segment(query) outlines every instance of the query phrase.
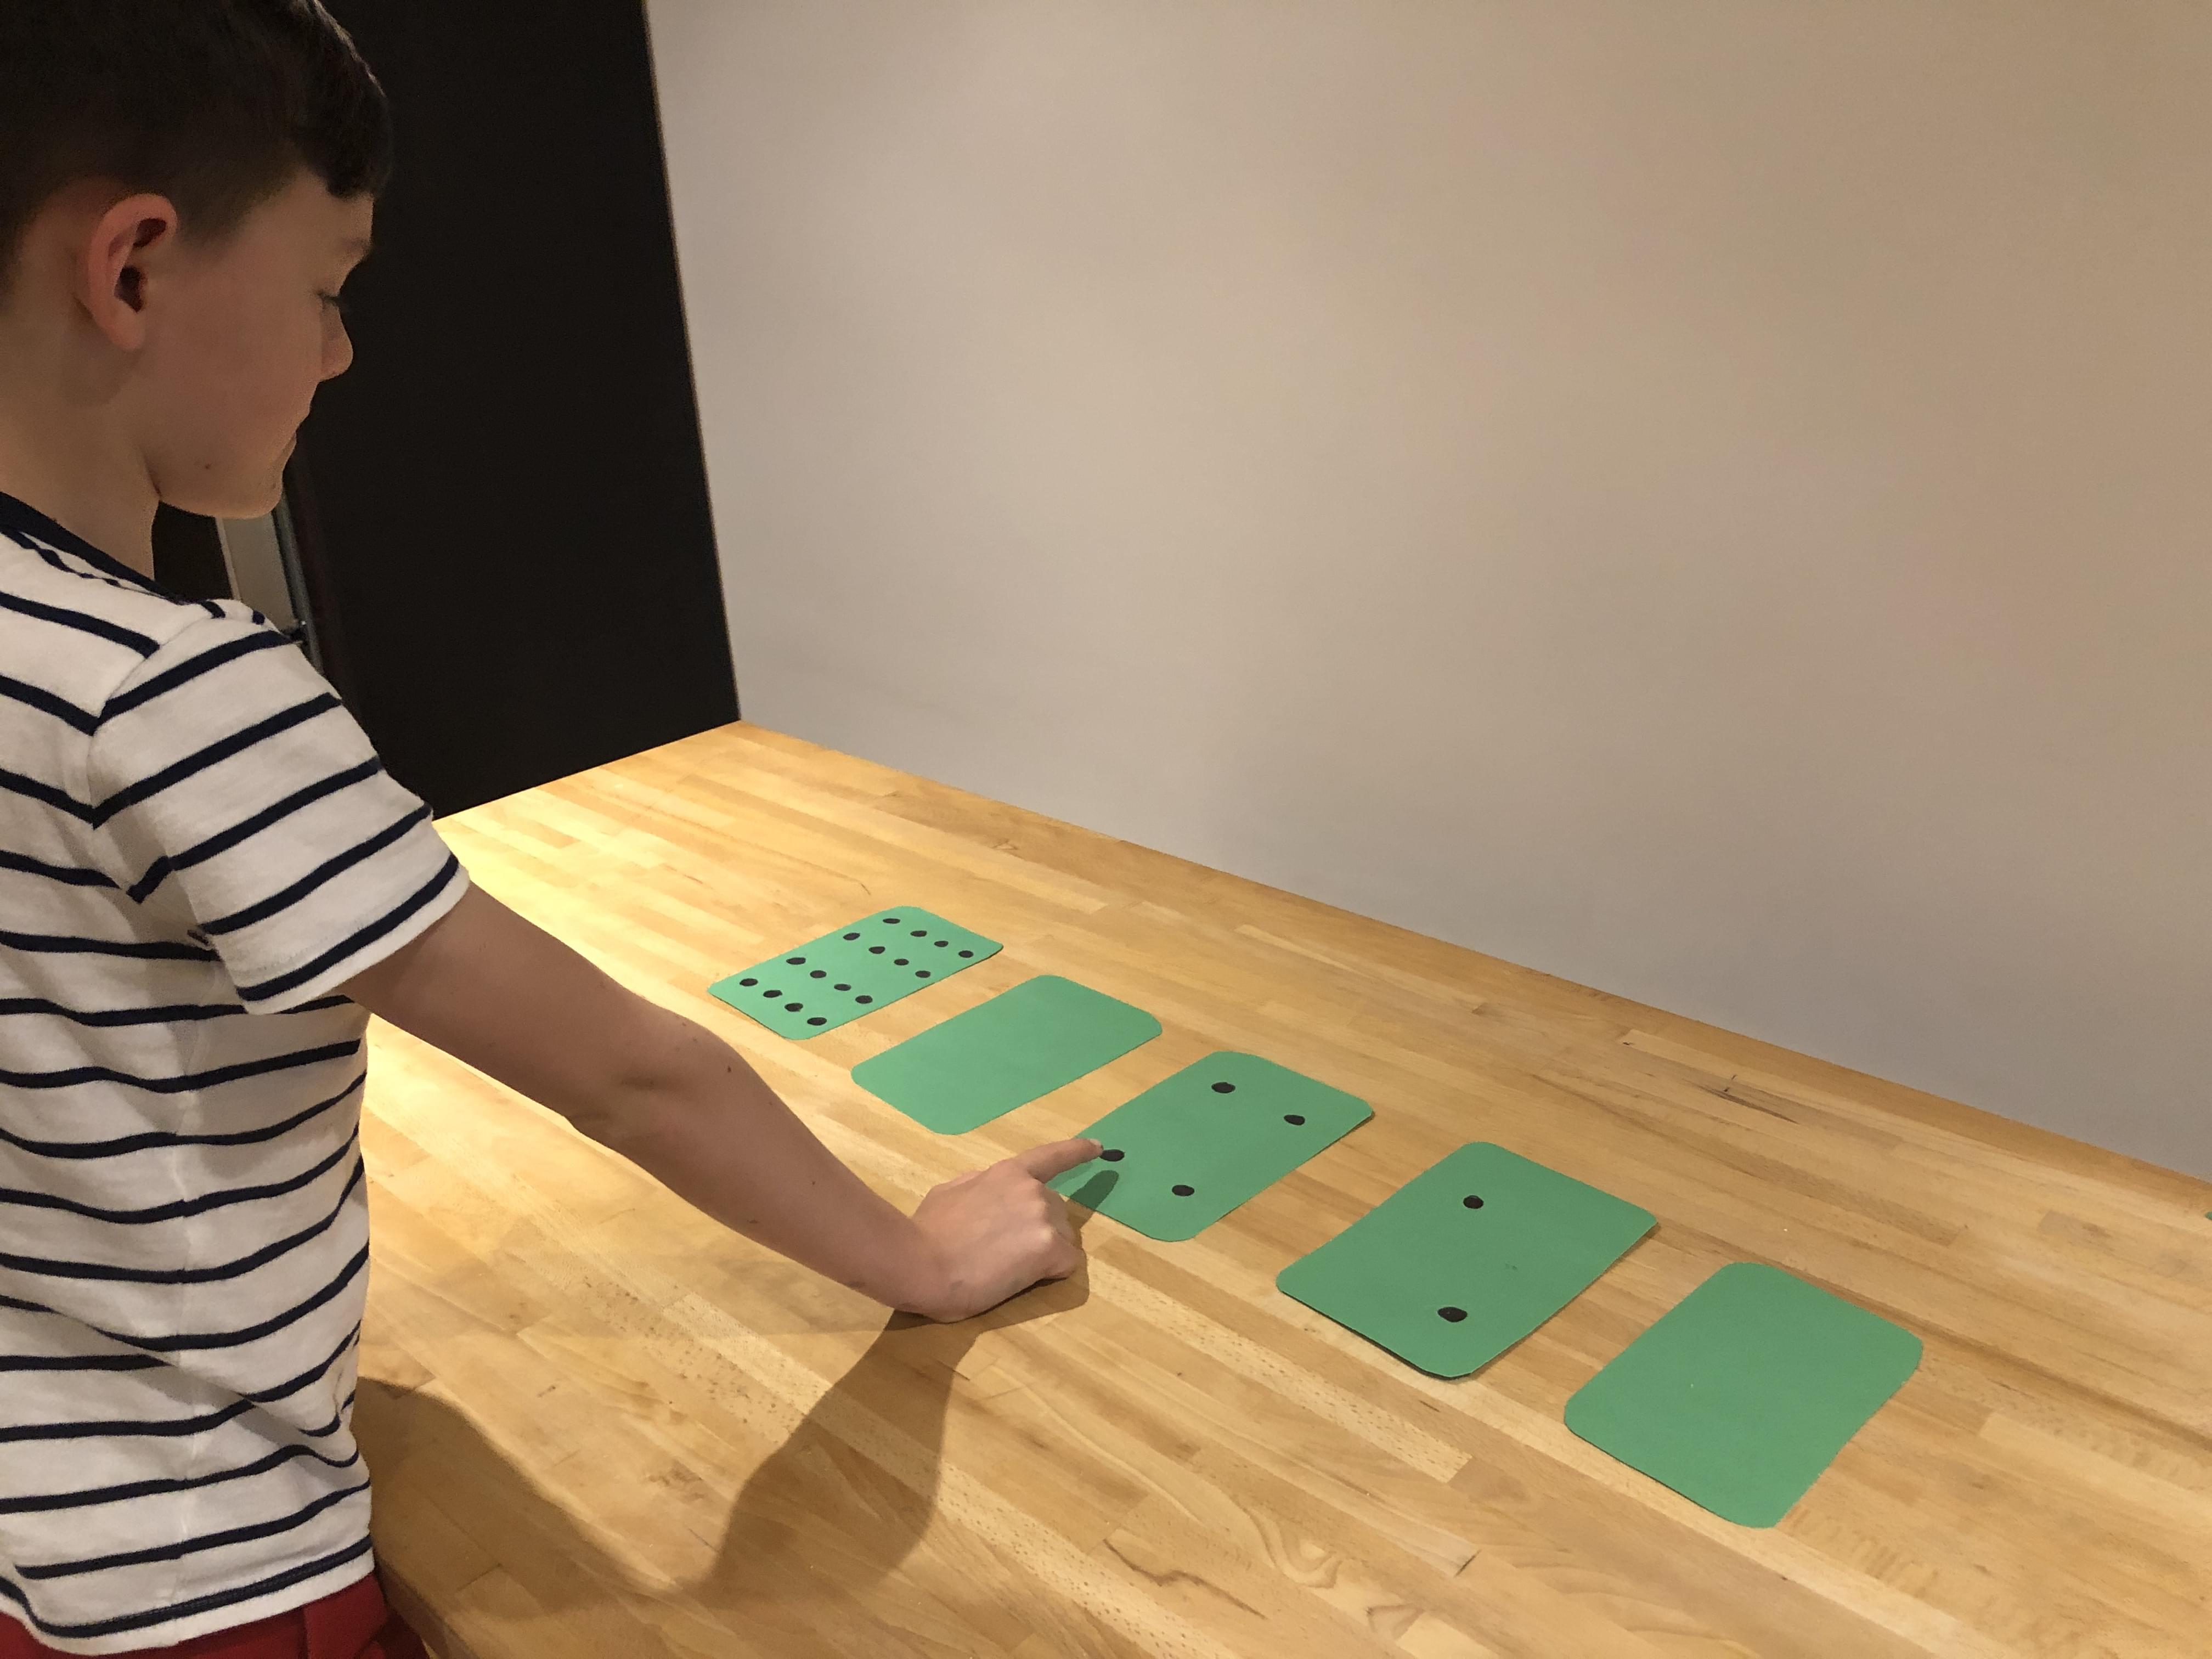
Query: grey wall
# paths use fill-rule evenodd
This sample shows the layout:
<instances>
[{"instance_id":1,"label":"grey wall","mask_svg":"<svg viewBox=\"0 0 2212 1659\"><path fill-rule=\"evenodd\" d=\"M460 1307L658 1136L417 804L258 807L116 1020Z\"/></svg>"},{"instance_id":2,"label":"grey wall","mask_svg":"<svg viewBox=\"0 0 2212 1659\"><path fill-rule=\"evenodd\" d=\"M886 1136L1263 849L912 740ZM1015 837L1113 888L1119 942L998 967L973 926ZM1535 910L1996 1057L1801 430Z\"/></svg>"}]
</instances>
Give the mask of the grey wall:
<instances>
[{"instance_id":1,"label":"grey wall","mask_svg":"<svg viewBox=\"0 0 2212 1659\"><path fill-rule=\"evenodd\" d=\"M2212 880L2205 718L2212 660L2212 9L2197 0L651 0L676 221L746 714L778 728L2179 1167L2212 1172Z\"/></svg>"}]
</instances>

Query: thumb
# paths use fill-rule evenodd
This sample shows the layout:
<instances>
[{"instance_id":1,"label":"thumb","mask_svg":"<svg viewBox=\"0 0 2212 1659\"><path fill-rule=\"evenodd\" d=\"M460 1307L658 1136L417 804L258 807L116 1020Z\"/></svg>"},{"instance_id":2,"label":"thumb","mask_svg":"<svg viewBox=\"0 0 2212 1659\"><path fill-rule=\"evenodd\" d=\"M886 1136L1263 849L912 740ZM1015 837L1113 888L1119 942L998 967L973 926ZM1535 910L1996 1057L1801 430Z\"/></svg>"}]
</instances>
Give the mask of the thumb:
<instances>
[{"instance_id":1,"label":"thumb","mask_svg":"<svg viewBox=\"0 0 2212 1659\"><path fill-rule=\"evenodd\" d=\"M1006 1161L1018 1166L1041 1182L1097 1157L1103 1145L1094 1138L1082 1137L1044 1144L1014 1155Z\"/></svg>"}]
</instances>

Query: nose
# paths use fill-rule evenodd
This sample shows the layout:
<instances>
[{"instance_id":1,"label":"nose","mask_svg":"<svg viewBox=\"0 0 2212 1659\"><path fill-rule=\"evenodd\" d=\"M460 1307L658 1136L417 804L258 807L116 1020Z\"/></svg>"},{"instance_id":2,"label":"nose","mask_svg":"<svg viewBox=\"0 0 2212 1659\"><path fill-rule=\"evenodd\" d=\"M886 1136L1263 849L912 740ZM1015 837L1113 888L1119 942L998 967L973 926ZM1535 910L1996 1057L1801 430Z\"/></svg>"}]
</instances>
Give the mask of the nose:
<instances>
[{"instance_id":1,"label":"nose","mask_svg":"<svg viewBox=\"0 0 2212 1659\"><path fill-rule=\"evenodd\" d=\"M321 379L326 380L343 374L351 366L355 354L349 334L342 318L334 316L325 332Z\"/></svg>"}]
</instances>

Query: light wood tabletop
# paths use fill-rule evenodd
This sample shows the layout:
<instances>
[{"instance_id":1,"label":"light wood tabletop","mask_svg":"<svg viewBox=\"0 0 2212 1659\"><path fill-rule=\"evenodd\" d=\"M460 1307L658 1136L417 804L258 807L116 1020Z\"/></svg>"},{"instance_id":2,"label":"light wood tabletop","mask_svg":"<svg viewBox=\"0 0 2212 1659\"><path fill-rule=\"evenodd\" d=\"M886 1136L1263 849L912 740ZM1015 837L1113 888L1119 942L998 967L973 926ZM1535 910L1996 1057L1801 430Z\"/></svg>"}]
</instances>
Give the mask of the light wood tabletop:
<instances>
[{"instance_id":1,"label":"light wood tabletop","mask_svg":"<svg viewBox=\"0 0 2212 1659\"><path fill-rule=\"evenodd\" d=\"M380 1024L364 1127L375 1245L357 1427L374 1477L379 1552L399 1596L453 1659L671 1655L1044 1659L1069 1656L1595 1659L2208 1655L2212 1637L2212 1185L741 724L449 817L443 827L477 882L641 991L727 1036L842 1158L895 1201L1027 1145L1077 1133L1110 1107L1216 1048L1259 1053L1370 1101L1375 1119L1193 1241L1164 1244L1089 1217L1086 1271L957 1327L895 1317L708 1222L563 1121ZM1925 1339L1923 1365L1778 1528L1723 1522L1574 1437L1561 1421L1566 1397L1709 1273L1730 1261L1770 1261L1849 1297ZM1278 1292L1273 1277L1457 1145L1491 1139L1653 1211L1658 1228L1558 1317L1472 1378L1432 1379ZM1076 1084L964 1137L936 1136L854 1085L854 1064L1038 972L1063 974L1156 1013L1165 1035ZM998 957L811 1042L782 1041L704 994L718 976L890 903L921 905L1006 943Z\"/></svg>"}]
</instances>

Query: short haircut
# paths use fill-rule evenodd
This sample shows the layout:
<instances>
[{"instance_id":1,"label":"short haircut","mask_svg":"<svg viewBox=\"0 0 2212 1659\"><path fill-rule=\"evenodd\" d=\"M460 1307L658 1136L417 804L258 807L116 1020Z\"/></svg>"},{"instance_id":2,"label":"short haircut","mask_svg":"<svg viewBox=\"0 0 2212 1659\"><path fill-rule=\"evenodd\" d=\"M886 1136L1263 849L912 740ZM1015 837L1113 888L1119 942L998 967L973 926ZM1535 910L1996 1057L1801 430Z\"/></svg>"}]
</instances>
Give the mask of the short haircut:
<instances>
[{"instance_id":1,"label":"short haircut","mask_svg":"<svg viewBox=\"0 0 2212 1659\"><path fill-rule=\"evenodd\" d=\"M9 285L24 233L57 193L83 179L112 179L128 191L161 193L176 204L183 235L220 240L304 167L341 199L381 191L392 168L392 131L386 95L347 34L316 0L0 0L0 297Z\"/></svg>"}]
</instances>

